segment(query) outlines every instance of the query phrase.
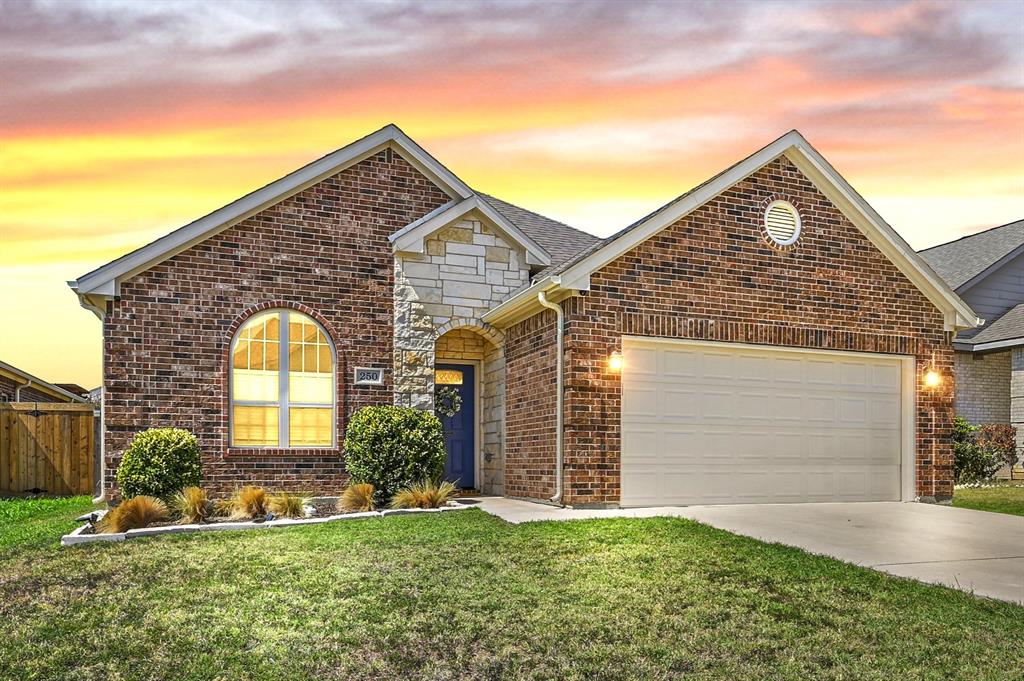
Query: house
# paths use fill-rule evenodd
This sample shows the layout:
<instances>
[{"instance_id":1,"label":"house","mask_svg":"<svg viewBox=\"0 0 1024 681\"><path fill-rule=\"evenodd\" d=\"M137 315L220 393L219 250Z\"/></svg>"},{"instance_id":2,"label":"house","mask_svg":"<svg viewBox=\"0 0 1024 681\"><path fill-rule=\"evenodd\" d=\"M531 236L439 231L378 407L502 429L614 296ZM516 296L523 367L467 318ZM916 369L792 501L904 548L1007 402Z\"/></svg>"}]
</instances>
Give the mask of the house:
<instances>
[{"instance_id":1,"label":"house","mask_svg":"<svg viewBox=\"0 0 1024 681\"><path fill-rule=\"evenodd\" d=\"M463 408L447 422L447 477L484 492L582 506L709 503L945 499L952 496L952 334L977 326L979 319L798 132L792 131L610 238L602 240L473 189L391 124L69 284L83 305L104 319L104 478L109 492L120 455L133 433L150 426L180 426L195 431L203 447L205 485L217 489L246 483L335 494L346 482L341 444L349 414L364 405L390 403L432 409L436 393L460 395Z\"/></svg>"},{"instance_id":2,"label":"house","mask_svg":"<svg viewBox=\"0 0 1024 681\"><path fill-rule=\"evenodd\" d=\"M79 394L68 390L63 384L52 384L0 360L0 402L45 402L49 403L70 402L85 403L87 400Z\"/></svg>"},{"instance_id":3,"label":"house","mask_svg":"<svg viewBox=\"0 0 1024 681\"><path fill-rule=\"evenodd\" d=\"M1018 449L1024 448L1024 219L924 250L919 253L952 289L986 321L982 327L960 331L954 339L956 384L954 405L957 413L974 424L1009 423L1018 428Z\"/></svg>"}]
</instances>

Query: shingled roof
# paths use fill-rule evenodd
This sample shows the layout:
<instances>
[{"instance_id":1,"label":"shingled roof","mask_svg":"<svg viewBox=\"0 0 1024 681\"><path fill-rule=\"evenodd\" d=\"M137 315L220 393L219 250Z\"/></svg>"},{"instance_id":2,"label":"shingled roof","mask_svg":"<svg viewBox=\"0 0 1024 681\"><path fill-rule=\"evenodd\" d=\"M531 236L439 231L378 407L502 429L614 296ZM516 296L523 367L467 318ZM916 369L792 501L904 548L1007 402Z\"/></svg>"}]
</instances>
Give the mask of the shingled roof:
<instances>
[{"instance_id":1,"label":"shingled roof","mask_svg":"<svg viewBox=\"0 0 1024 681\"><path fill-rule=\"evenodd\" d=\"M998 343L1024 337L1024 304L1019 304L1005 313L989 325L985 326L982 331L965 341L959 342L968 343L975 347L992 343Z\"/></svg>"},{"instance_id":2,"label":"shingled roof","mask_svg":"<svg viewBox=\"0 0 1024 681\"><path fill-rule=\"evenodd\" d=\"M980 274L1015 250L1024 248L1024 220L1019 220L1014 222L999 226L940 245L919 252L920 256L955 290L971 281Z\"/></svg>"},{"instance_id":3,"label":"shingled roof","mask_svg":"<svg viewBox=\"0 0 1024 681\"><path fill-rule=\"evenodd\" d=\"M497 211L536 242L550 254L553 267L563 262L600 241L598 237L574 228L560 222L514 205L497 198L481 192L475 192Z\"/></svg>"}]
</instances>

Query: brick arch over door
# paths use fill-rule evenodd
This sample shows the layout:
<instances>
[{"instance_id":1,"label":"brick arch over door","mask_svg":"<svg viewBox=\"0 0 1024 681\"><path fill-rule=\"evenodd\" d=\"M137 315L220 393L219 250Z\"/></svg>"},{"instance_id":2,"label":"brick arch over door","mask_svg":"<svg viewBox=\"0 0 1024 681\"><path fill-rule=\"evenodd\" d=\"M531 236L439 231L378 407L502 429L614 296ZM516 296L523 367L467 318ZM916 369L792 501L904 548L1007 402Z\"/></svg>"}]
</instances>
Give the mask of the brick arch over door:
<instances>
[{"instance_id":1,"label":"brick arch over door","mask_svg":"<svg viewBox=\"0 0 1024 681\"><path fill-rule=\"evenodd\" d=\"M440 338L450 331L462 329L473 332L481 336L498 348L504 347L504 334L499 330L491 325L477 320L461 318L455 318L436 329L436 339Z\"/></svg>"},{"instance_id":2,"label":"brick arch over door","mask_svg":"<svg viewBox=\"0 0 1024 681\"><path fill-rule=\"evenodd\" d=\"M294 456L338 456L341 451L348 411L346 381L350 371L342 339L329 320L316 310L304 304L285 300L275 300L261 303L246 309L234 319L223 340L221 376L222 408L220 431L229 455L269 456L279 454ZM237 333L248 320L259 313L281 309L295 311L305 315L317 322L328 336L334 351L336 421L335 426L336 447L304 448L301 453L289 448L236 449L231 446L230 437L231 382L230 377L232 364L231 347ZM283 329L283 343L288 338Z\"/></svg>"}]
</instances>

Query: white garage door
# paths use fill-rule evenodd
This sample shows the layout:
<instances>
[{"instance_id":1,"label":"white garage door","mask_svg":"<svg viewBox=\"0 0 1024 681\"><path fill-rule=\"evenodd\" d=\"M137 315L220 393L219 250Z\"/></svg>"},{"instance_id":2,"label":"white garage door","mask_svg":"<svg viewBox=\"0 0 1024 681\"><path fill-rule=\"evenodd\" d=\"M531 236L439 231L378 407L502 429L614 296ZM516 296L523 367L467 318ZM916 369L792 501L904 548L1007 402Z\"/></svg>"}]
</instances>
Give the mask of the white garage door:
<instances>
[{"instance_id":1,"label":"white garage door","mask_svg":"<svg viewBox=\"0 0 1024 681\"><path fill-rule=\"evenodd\" d=\"M867 354L829 354L694 343L624 339L622 413L621 505L626 506L697 504L900 500L901 487L901 360Z\"/></svg>"}]
</instances>

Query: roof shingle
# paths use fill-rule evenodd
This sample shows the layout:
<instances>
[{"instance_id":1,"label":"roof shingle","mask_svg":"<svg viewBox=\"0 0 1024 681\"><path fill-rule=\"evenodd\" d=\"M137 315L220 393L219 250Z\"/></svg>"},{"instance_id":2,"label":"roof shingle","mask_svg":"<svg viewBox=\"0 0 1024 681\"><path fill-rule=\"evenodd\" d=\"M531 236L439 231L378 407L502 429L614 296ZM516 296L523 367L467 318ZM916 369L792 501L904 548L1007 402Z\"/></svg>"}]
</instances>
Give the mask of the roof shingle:
<instances>
[{"instance_id":1,"label":"roof shingle","mask_svg":"<svg viewBox=\"0 0 1024 681\"><path fill-rule=\"evenodd\" d=\"M1024 219L993 228L921 251L918 254L955 290L966 284L1012 251L1024 245Z\"/></svg>"}]
</instances>

